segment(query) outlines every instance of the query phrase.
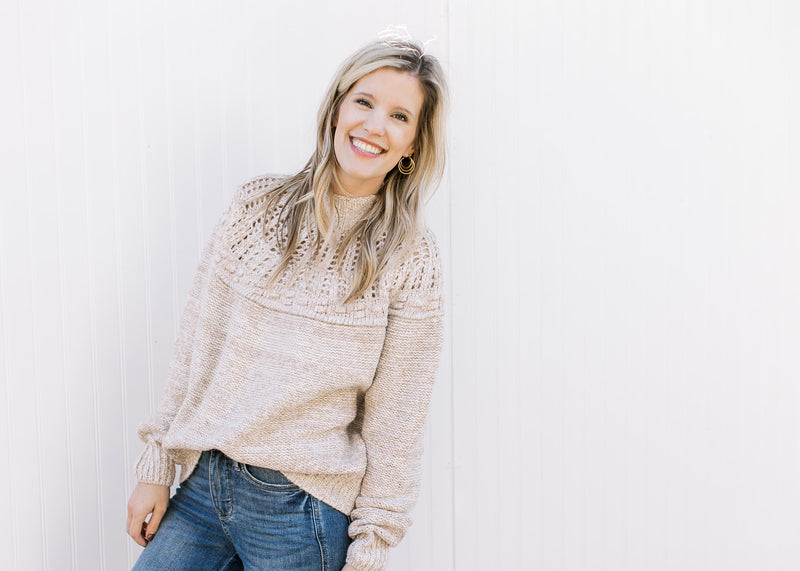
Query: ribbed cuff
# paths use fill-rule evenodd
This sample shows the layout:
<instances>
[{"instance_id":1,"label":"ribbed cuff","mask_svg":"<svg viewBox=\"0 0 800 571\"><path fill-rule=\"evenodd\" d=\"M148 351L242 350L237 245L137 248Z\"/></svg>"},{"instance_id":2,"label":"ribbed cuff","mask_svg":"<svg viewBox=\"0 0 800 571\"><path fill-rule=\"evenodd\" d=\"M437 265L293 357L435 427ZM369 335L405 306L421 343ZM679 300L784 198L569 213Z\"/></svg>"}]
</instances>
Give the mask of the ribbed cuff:
<instances>
[{"instance_id":1,"label":"ribbed cuff","mask_svg":"<svg viewBox=\"0 0 800 571\"><path fill-rule=\"evenodd\" d=\"M389 549L389 545L374 534L360 535L352 541L348 549L346 562L355 567L360 571L382 571L386 566L388 561Z\"/></svg>"},{"instance_id":2,"label":"ribbed cuff","mask_svg":"<svg viewBox=\"0 0 800 571\"><path fill-rule=\"evenodd\" d=\"M159 443L149 440L146 445L145 449L140 456L136 464L135 471L138 482L171 486L175 477L175 463Z\"/></svg>"}]
</instances>

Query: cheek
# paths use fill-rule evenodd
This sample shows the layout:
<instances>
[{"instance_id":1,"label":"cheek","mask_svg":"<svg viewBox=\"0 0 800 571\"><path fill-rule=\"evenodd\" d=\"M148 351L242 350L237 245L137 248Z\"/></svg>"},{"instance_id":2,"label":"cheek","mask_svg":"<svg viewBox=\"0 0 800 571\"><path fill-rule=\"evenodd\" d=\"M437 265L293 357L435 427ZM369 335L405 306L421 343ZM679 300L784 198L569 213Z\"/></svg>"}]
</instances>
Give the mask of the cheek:
<instances>
[{"instance_id":1,"label":"cheek","mask_svg":"<svg viewBox=\"0 0 800 571\"><path fill-rule=\"evenodd\" d=\"M351 117L343 110L341 110L337 119L334 135L334 142L338 141L342 144L347 137L352 125Z\"/></svg>"},{"instance_id":2,"label":"cheek","mask_svg":"<svg viewBox=\"0 0 800 571\"><path fill-rule=\"evenodd\" d=\"M336 124L347 129L348 125L352 122L352 114L350 109L348 105L343 104L338 111L336 119Z\"/></svg>"},{"instance_id":3,"label":"cheek","mask_svg":"<svg viewBox=\"0 0 800 571\"><path fill-rule=\"evenodd\" d=\"M347 128L346 117L340 113L335 126L333 136L334 145L341 145L344 141L347 135Z\"/></svg>"},{"instance_id":4,"label":"cheek","mask_svg":"<svg viewBox=\"0 0 800 571\"><path fill-rule=\"evenodd\" d=\"M403 154L407 154L407 151L413 147L415 138L413 134L409 135L408 133L405 133L403 139L402 145L402 150Z\"/></svg>"},{"instance_id":5,"label":"cheek","mask_svg":"<svg viewBox=\"0 0 800 571\"><path fill-rule=\"evenodd\" d=\"M333 147L334 155L337 161L337 162L341 163L345 149L345 143L344 138L340 130L336 130L338 131L334 134Z\"/></svg>"}]
</instances>

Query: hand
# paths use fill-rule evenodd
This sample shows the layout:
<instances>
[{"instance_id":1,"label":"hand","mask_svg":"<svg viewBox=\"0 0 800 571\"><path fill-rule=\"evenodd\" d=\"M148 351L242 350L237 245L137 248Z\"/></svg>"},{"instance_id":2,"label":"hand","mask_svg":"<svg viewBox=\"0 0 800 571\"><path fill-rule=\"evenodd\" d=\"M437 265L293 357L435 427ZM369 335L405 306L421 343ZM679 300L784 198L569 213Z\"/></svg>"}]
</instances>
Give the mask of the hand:
<instances>
[{"instance_id":1,"label":"hand","mask_svg":"<svg viewBox=\"0 0 800 571\"><path fill-rule=\"evenodd\" d=\"M170 493L169 486L143 483L139 482L130 497L127 507L127 533L140 545L144 547L154 536L167 507ZM152 514L149 521L145 522L147 514Z\"/></svg>"}]
</instances>

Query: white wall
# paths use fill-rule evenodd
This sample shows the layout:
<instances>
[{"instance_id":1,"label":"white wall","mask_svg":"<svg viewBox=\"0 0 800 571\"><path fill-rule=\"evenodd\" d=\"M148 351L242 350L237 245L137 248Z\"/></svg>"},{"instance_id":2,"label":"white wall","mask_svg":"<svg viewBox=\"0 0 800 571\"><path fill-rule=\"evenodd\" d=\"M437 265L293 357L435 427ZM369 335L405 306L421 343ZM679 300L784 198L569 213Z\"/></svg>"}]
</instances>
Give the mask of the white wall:
<instances>
[{"instance_id":1,"label":"white wall","mask_svg":"<svg viewBox=\"0 0 800 571\"><path fill-rule=\"evenodd\" d=\"M790 570L800 566L800 444L797 407L800 402L800 236L798 211L800 8L796 2L723 0L629 2L416 0L394 3L27 1L0 1L0 123L4 182L0 197L0 380L0 566L5 570L129 568L140 550L124 534L125 505L140 444L134 430L159 395L173 337L201 245L236 184L258 173L296 170L311 150L314 116L321 92L341 58L390 24L406 24L449 67L453 97L450 175L431 206L431 222L441 239L450 282L450 328L429 425L426 483L410 534L392 557L394 570Z\"/></svg>"}]
</instances>

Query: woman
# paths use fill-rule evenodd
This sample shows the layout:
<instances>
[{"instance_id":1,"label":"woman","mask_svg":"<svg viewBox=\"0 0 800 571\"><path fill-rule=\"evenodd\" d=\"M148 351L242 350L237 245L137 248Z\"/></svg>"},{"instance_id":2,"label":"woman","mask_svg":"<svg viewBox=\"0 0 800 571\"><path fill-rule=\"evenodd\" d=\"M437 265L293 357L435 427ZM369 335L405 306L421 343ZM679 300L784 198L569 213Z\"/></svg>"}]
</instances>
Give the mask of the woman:
<instances>
[{"instance_id":1,"label":"woman","mask_svg":"<svg viewBox=\"0 0 800 571\"><path fill-rule=\"evenodd\" d=\"M372 571L385 568L389 547L398 544L408 526L420 482L423 427L442 342L441 276L435 237L424 227L423 204L440 180L444 164L445 80L439 63L411 41L383 41L366 46L345 62L332 82L319 111L316 150L302 171L288 178L260 177L242 186L215 229L202 257L182 321L160 407L138 430L147 445L136 465L138 483L128 503L128 532L144 549L134 569L220 569ZM181 486L170 500L176 464L181 464Z\"/></svg>"}]
</instances>

